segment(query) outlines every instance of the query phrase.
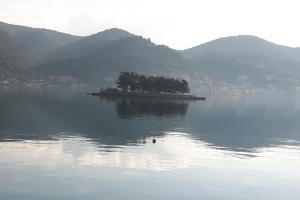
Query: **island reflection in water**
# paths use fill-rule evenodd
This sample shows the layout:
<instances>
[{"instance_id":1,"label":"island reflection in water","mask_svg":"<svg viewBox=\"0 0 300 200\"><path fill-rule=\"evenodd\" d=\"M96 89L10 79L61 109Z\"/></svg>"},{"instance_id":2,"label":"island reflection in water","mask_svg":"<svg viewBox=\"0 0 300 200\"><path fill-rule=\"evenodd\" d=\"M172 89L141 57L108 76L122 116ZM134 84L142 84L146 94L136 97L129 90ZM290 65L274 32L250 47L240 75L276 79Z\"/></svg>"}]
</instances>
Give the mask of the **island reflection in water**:
<instances>
[{"instance_id":1,"label":"island reflection in water","mask_svg":"<svg viewBox=\"0 0 300 200\"><path fill-rule=\"evenodd\" d=\"M150 137L163 137L168 132L177 132L186 133L190 138L204 142L221 149L250 151L262 147L268 147L279 144L279 141L299 141L300 126L298 122L300 115L299 109L295 109L296 105L283 102L277 104L250 102L246 103L226 102L218 103L198 101L194 102L167 100L154 100L111 98L102 98L86 96L76 93L61 91L26 91L2 92L2 97L0 101L0 121L0 139L5 140L11 139L24 140L41 140L51 138L59 133L65 133L78 135L106 145L123 145L138 144Z\"/></svg>"},{"instance_id":2,"label":"island reflection in water","mask_svg":"<svg viewBox=\"0 0 300 200\"><path fill-rule=\"evenodd\" d=\"M250 199L254 193L258 199L270 198L275 199L299 199L298 187L300 183L300 178L297 173L300 166L299 131L300 107L296 101L263 102L251 101L215 101L198 102L142 101L135 99L106 99L62 91L2 91L0 102L0 140L0 177L0 199L51 199L54 193L63 199L75 199L81 197L88 199L97 199L103 192L106 199L121 199L113 194L127 195L128 199L152 199L153 195L158 199L165 199L166 195L177 199L207 197L206 199L216 199L226 196L230 199ZM112 194L115 187L124 189ZM152 137L157 138L157 144L152 144ZM149 192L150 187L158 193ZM80 192L79 197L71 192ZM149 198L141 195L148 192ZM237 188L242 194L234 193ZM186 194L179 188L185 188Z\"/></svg>"},{"instance_id":3,"label":"island reflection in water","mask_svg":"<svg viewBox=\"0 0 300 200\"><path fill-rule=\"evenodd\" d=\"M189 103L188 101L184 101L168 99L154 99L136 98L104 97L100 97L100 99L103 99L109 102L113 102L116 104L116 108L118 115L122 118L126 118L148 116L174 117L179 116L183 117L186 113L188 108Z\"/></svg>"}]
</instances>

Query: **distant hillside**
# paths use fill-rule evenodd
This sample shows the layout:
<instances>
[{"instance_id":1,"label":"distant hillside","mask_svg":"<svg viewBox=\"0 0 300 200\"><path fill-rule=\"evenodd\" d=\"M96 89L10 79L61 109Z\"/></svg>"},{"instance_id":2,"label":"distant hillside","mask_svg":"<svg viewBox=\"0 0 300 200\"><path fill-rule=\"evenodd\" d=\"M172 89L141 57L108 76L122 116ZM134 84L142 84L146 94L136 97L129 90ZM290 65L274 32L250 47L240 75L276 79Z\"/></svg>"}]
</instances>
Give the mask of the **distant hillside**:
<instances>
[{"instance_id":1,"label":"distant hillside","mask_svg":"<svg viewBox=\"0 0 300 200\"><path fill-rule=\"evenodd\" d=\"M184 76L196 80L204 76L210 77L212 80L226 82L232 84L256 87L264 87L268 85L280 86L284 85L295 84L300 76L300 63L298 59L297 53L299 49L286 47L274 44L253 36L241 36L222 38L181 52L181 54L167 47L156 45L145 39L133 35L118 29L112 29L87 37L57 50L51 53L55 59L39 67L45 74L58 75L71 75L85 82L96 84L104 84L106 81L116 77L119 72L124 71L131 71L143 73L162 74L166 74L171 73L175 76Z\"/></svg>"},{"instance_id":2,"label":"distant hillside","mask_svg":"<svg viewBox=\"0 0 300 200\"><path fill-rule=\"evenodd\" d=\"M36 59L37 59L31 49L29 49L25 46L17 41L16 39L4 31L0 29L0 70L1 76L0 78L4 78L5 75L9 76L14 74L15 73L20 73L29 66L35 63Z\"/></svg>"},{"instance_id":3,"label":"distant hillside","mask_svg":"<svg viewBox=\"0 0 300 200\"><path fill-rule=\"evenodd\" d=\"M38 54L42 55L63 46L80 39L80 37L54 31L45 29L34 28L22 26L8 24L3 22L0 22L0 29L1 29L5 31L12 36L22 44L28 48L34 51Z\"/></svg>"},{"instance_id":4,"label":"distant hillside","mask_svg":"<svg viewBox=\"0 0 300 200\"><path fill-rule=\"evenodd\" d=\"M39 70L46 74L57 75L71 75L85 82L93 83L98 85L100 84L104 84L105 80L116 78L121 71L128 71L139 72L149 74L153 73L157 74L170 73L177 73L178 75L189 66L189 63L183 59L181 55L175 51L165 46L159 46L141 37L133 36L135 37L128 37L106 43L105 47L99 48L86 55L70 59L50 63L39 66Z\"/></svg>"},{"instance_id":5,"label":"distant hillside","mask_svg":"<svg viewBox=\"0 0 300 200\"><path fill-rule=\"evenodd\" d=\"M198 46L183 51L183 55L187 58L192 60L196 60L198 56L209 53L214 53L226 55L231 56L242 55L266 57L271 58L285 60L291 60L300 61L300 48L292 48L272 43L258 37L245 35L238 36L233 36L222 38L208 42Z\"/></svg>"},{"instance_id":6,"label":"distant hillside","mask_svg":"<svg viewBox=\"0 0 300 200\"><path fill-rule=\"evenodd\" d=\"M117 40L122 38L131 37L135 35L129 33L129 32L119 29L113 28L115 29L111 29L100 32L99 33L88 36L69 44L49 53L47 56L46 60L47 62L52 61L56 61L60 60L69 59L86 55L92 52L100 49L105 47L109 42Z\"/></svg>"},{"instance_id":7,"label":"distant hillside","mask_svg":"<svg viewBox=\"0 0 300 200\"><path fill-rule=\"evenodd\" d=\"M195 66L195 71L202 74L204 73L215 79L236 84L249 84L253 86L261 86L281 84L285 82L284 84L290 84L287 82L299 82L300 72L300 49L287 47L275 44L254 36L233 36L231 37L221 38L192 48L182 51L182 55Z\"/></svg>"},{"instance_id":8,"label":"distant hillside","mask_svg":"<svg viewBox=\"0 0 300 200\"><path fill-rule=\"evenodd\" d=\"M96 85L110 85L113 80L122 71L131 71L139 73L151 74L185 78L193 82L196 87L203 83L200 79L206 80L206 84L211 85L215 82L218 86L227 83L239 86L256 87L298 87L300 83L300 48L292 48L275 44L254 36L241 35L222 38L182 51L177 51L162 45L157 45L148 40L120 29L110 29L85 37L80 37L54 31L7 24L0 21L0 68L1 78L22 74L33 70L46 76L57 75L67 75L72 76L80 81Z\"/></svg>"}]
</instances>

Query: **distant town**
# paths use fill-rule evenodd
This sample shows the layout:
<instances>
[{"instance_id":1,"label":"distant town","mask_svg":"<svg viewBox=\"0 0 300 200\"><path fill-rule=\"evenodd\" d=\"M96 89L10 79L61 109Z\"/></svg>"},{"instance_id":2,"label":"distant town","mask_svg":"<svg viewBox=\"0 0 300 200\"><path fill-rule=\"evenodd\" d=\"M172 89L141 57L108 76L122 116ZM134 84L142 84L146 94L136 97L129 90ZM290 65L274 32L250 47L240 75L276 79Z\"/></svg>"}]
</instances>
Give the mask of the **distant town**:
<instances>
[{"instance_id":1,"label":"distant town","mask_svg":"<svg viewBox=\"0 0 300 200\"><path fill-rule=\"evenodd\" d=\"M87 86L87 84L79 83L78 79L75 78L71 76L50 76L46 78L28 79L17 79L15 78L0 80L0 86L5 87L14 86L18 86L36 88L50 87L59 86L78 87Z\"/></svg>"}]
</instances>

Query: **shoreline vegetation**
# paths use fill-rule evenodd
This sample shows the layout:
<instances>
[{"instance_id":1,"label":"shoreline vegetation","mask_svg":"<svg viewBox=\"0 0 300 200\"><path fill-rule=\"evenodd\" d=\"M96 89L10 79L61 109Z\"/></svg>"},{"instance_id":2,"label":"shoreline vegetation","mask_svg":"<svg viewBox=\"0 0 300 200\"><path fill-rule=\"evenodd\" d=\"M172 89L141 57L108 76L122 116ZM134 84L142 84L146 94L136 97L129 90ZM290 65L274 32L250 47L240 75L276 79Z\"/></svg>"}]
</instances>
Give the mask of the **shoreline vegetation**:
<instances>
[{"instance_id":1,"label":"shoreline vegetation","mask_svg":"<svg viewBox=\"0 0 300 200\"><path fill-rule=\"evenodd\" d=\"M198 96L188 94L190 91L187 81L183 79L179 79L169 78L158 76L147 76L139 74L132 72L121 72L116 82L116 87L109 87L105 89L101 88L99 92L92 92L87 94L95 96L100 96L107 97L111 96L120 97L132 97L155 98L177 99L190 100L206 100L206 97L196 97Z\"/></svg>"}]
</instances>

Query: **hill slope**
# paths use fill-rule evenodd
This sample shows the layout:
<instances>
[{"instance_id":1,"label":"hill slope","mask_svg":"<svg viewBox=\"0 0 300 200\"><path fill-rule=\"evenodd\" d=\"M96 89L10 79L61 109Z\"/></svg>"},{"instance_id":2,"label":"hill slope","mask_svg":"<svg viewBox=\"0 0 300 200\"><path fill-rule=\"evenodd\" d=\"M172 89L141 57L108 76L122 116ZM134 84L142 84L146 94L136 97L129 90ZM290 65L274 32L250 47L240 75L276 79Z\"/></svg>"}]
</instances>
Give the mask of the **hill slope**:
<instances>
[{"instance_id":1,"label":"hill slope","mask_svg":"<svg viewBox=\"0 0 300 200\"><path fill-rule=\"evenodd\" d=\"M60 60L69 59L86 55L96 50L98 50L106 46L109 42L117 40L123 38L135 36L128 32L120 29L113 28L113 29L106 30L89 36L84 37L74 42L64 46L49 53L47 56L46 60L47 62L52 61L56 61Z\"/></svg>"},{"instance_id":2,"label":"hill slope","mask_svg":"<svg viewBox=\"0 0 300 200\"><path fill-rule=\"evenodd\" d=\"M45 29L34 28L16 25L13 25L2 22L0 22L0 29L4 30L5 31L12 36L22 44L28 48L31 49L37 53L41 55L43 55L58 48L73 42L79 39L80 39L80 37L54 31Z\"/></svg>"},{"instance_id":3,"label":"hill slope","mask_svg":"<svg viewBox=\"0 0 300 200\"><path fill-rule=\"evenodd\" d=\"M71 75L82 81L99 85L100 84L104 84L105 80L110 80L116 78L121 71L131 71L149 74L153 73L158 74L163 74L171 73L179 75L181 71L189 65L189 63L185 61L179 53L165 46L159 46L154 44L148 40L144 39L145 38L135 36L135 37L122 38L118 40L109 42L102 48L96 50L86 55L70 59L45 64L39 67L43 73L54 75Z\"/></svg>"},{"instance_id":4,"label":"hill slope","mask_svg":"<svg viewBox=\"0 0 300 200\"><path fill-rule=\"evenodd\" d=\"M300 48L292 48L275 44L254 36L235 36L222 38L179 52L165 46L154 44L150 41L137 36L120 29L110 29L85 37L79 37L44 29L38 29L22 26L12 25L0 22L0 43L0 68L1 76L5 77L9 74L19 74L31 70L30 66L36 65L34 69L46 75L70 75L84 82L98 85L102 85L114 79L122 71L132 71L141 73L174 76L198 81L202 76L206 76L213 80L226 82L241 85L264 87L270 85L289 85L296 86L300 85Z\"/></svg>"},{"instance_id":5,"label":"hill slope","mask_svg":"<svg viewBox=\"0 0 300 200\"><path fill-rule=\"evenodd\" d=\"M194 60L202 54L209 53L213 53L222 54L230 56L243 55L253 56L256 55L262 57L266 57L275 59L288 60L300 61L300 48L292 48L272 43L258 37L254 36L244 35L238 36L233 36L217 39L189 49L183 51L183 54L186 58Z\"/></svg>"},{"instance_id":6,"label":"hill slope","mask_svg":"<svg viewBox=\"0 0 300 200\"><path fill-rule=\"evenodd\" d=\"M0 68L1 78L5 78L6 74L10 76L16 73L19 73L26 68L36 62L36 58L34 52L33 52L25 46L17 41L15 38L4 31L0 29Z\"/></svg>"},{"instance_id":7,"label":"hill slope","mask_svg":"<svg viewBox=\"0 0 300 200\"><path fill-rule=\"evenodd\" d=\"M194 70L199 73L205 73L209 76L215 79L237 84L246 84L254 86L265 86L270 84L274 85L283 84L295 84L287 82L291 81L292 82L299 81L300 73L300 48L291 48L275 44L254 36L233 36L231 37L222 38L185 50L181 54L195 66Z\"/></svg>"}]
</instances>

